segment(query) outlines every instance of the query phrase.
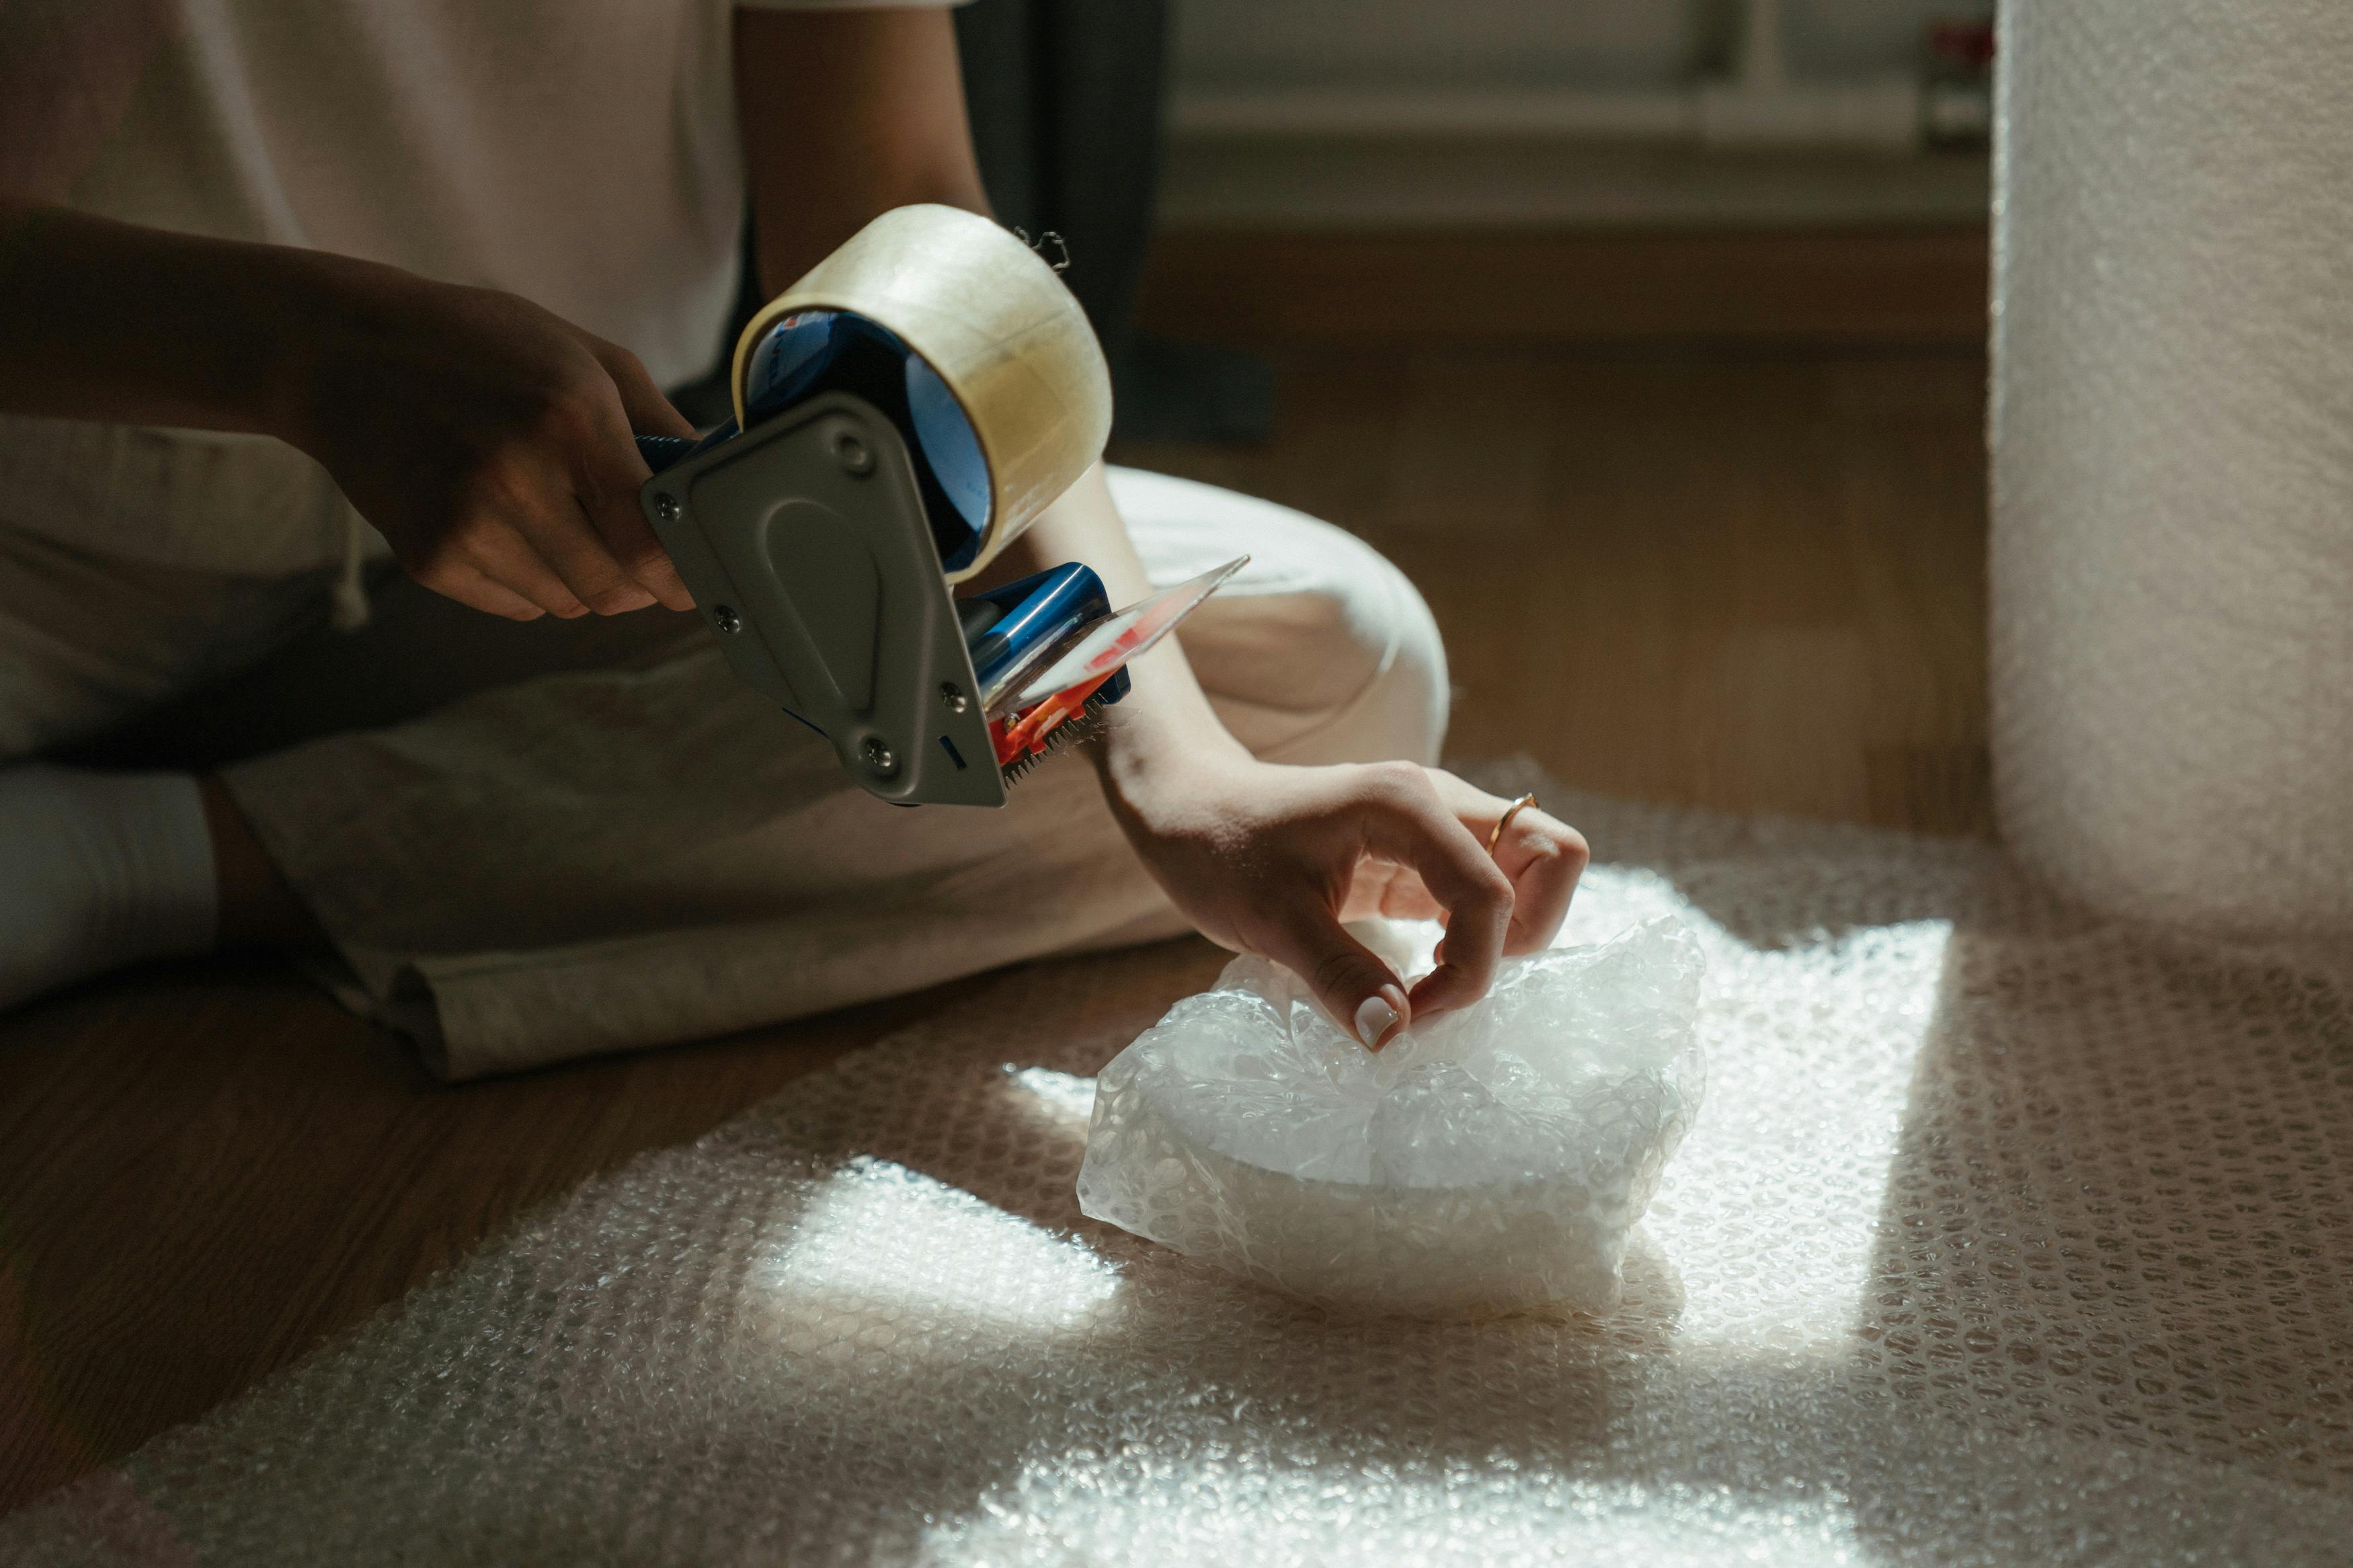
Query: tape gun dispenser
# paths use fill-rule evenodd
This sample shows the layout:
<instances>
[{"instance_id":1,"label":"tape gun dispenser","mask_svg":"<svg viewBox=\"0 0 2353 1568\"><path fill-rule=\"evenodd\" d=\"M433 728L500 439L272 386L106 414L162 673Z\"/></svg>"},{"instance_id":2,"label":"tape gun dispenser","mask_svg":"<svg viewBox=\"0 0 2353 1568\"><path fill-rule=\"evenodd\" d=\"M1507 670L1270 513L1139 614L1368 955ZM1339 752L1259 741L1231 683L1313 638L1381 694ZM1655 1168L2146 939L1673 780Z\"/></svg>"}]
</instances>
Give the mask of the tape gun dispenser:
<instances>
[{"instance_id":1,"label":"tape gun dispenser","mask_svg":"<svg viewBox=\"0 0 2353 1568\"><path fill-rule=\"evenodd\" d=\"M640 495L645 512L739 677L828 739L848 773L871 794L895 804L1004 805L1008 784L1130 689L1126 664L1166 634L1243 563L1240 561L1114 612L1094 571L1075 562L962 599L954 595L1100 458L1110 428L1109 377L1097 342L1076 301L1041 258L990 220L956 209L922 205L881 215L754 318L737 342L733 369L735 417L702 439L638 438L653 475Z\"/></svg>"}]
</instances>

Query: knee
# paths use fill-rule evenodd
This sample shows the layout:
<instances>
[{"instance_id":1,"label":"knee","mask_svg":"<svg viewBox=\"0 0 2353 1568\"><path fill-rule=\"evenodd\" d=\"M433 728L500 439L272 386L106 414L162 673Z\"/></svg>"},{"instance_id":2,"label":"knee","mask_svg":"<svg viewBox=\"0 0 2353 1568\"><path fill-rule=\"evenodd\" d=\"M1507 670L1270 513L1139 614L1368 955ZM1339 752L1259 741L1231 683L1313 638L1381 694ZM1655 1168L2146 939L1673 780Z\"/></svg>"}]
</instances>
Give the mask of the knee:
<instances>
[{"instance_id":1,"label":"knee","mask_svg":"<svg viewBox=\"0 0 2353 1568\"><path fill-rule=\"evenodd\" d=\"M1303 763L1359 762L1403 759L1433 765L1440 757L1451 700L1448 665L1441 635L1421 594L1394 563L1356 537L1334 529L1323 552L1328 575L1307 596L1322 623L1298 651L1302 660L1315 659L1344 679L1324 689L1324 705L1306 730L1266 751L1269 759Z\"/></svg>"},{"instance_id":2,"label":"knee","mask_svg":"<svg viewBox=\"0 0 2353 1568\"><path fill-rule=\"evenodd\" d=\"M1175 582L1245 552L1252 562L1179 634L1203 686L1235 735L1269 760L1302 763L1401 759L1434 763L1443 743L1449 708L1448 669L1442 640L1422 595L1396 566L1356 536L1290 509L1182 480L1115 469L1113 489L1155 582Z\"/></svg>"}]
</instances>

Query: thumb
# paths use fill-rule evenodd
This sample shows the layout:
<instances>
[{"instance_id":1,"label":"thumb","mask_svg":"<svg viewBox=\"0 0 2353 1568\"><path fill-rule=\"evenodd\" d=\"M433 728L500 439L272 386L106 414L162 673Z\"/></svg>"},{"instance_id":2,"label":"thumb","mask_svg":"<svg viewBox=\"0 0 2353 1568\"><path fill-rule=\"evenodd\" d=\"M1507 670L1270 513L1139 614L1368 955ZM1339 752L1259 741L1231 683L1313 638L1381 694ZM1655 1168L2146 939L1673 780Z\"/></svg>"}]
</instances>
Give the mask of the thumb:
<instances>
[{"instance_id":1,"label":"thumb","mask_svg":"<svg viewBox=\"0 0 2353 1568\"><path fill-rule=\"evenodd\" d=\"M636 355L617 345L596 339L591 348L617 390L634 433L692 438L697 434L693 426L662 394Z\"/></svg>"},{"instance_id":2,"label":"thumb","mask_svg":"<svg viewBox=\"0 0 2353 1568\"><path fill-rule=\"evenodd\" d=\"M674 612L692 609L694 602L663 547L642 515L637 493L650 475L631 437L632 433L692 437L695 431L659 392L633 353L595 338L589 342L617 393L626 422L609 429L605 438L586 445L575 456L575 478L582 506L592 527L619 563L638 584Z\"/></svg>"},{"instance_id":3,"label":"thumb","mask_svg":"<svg viewBox=\"0 0 2353 1568\"><path fill-rule=\"evenodd\" d=\"M1368 1048L1376 1050L1398 1029L1411 1021L1411 1008L1405 990L1391 968L1345 930L1326 911L1320 910L1293 927L1267 955L1290 968L1307 984L1326 1013Z\"/></svg>"}]
</instances>

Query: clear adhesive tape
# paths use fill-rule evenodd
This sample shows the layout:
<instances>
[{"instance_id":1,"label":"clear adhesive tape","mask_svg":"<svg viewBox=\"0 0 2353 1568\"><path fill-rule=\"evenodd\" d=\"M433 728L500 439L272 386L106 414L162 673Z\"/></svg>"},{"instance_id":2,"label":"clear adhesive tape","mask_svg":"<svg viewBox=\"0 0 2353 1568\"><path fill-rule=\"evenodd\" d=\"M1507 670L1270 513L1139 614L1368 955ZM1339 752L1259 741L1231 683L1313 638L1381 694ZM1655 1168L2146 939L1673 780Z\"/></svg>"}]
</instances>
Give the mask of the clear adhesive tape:
<instances>
[{"instance_id":1,"label":"clear adhesive tape","mask_svg":"<svg viewBox=\"0 0 2353 1568\"><path fill-rule=\"evenodd\" d=\"M875 395L902 403L926 473L926 505L948 513L934 529L948 582L975 575L1101 457L1110 432L1112 403L1108 369L1085 313L1052 268L1022 241L987 218L960 209L925 204L897 208L877 217L756 314L738 340L732 372L736 419L742 428L804 392L810 380L861 355L897 365L896 376L871 376Z\"/></svg>"}]
</instances>

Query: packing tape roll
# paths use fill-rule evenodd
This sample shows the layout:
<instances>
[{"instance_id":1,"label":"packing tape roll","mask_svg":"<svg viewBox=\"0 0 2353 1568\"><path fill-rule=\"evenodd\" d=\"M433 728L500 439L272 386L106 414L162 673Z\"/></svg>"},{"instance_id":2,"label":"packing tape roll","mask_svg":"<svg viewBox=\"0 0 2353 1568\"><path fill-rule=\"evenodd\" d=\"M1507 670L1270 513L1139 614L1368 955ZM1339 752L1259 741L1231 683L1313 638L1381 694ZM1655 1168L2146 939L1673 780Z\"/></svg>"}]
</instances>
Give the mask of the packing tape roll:
<instances>
[{"instance_id":1,"label":"packing tape roll","mask_svg":"<svg viewBox=\"0 0 2353 1568\"><path fill-rule=\"evenodd\" d=\"M756 314L738 340L731 377L739 427L757 420L764 389L789 386L805 354L857 352L864 342L911 351L904 392L909 417L940 493L972 529L972 538L941 552L950 583L977 573L1101 457L1110 433L1112 405L1109 375L1098 342L1080 305L1050 266L1019 239L987 218L956 208L924 204L897 208L877 217Z\"/></svg>"},{"instance_id":2,"label":"packing tape roll","mask_svg":"<svg viewBox=\"0 0 2353 1568\"><path fill-rule=\"evenodd\" d=\"M2353 132L2353 8L2337 0L2245 0L2229 6L2146 5L2139 0L2056 0L2004 7L1998 69L1992 401L1991 683L1994 783L2003 836L2021 859L2063 890L2111 913L2260 939L2353 939L2353 191L2344 167Z\"/></svg>"}]
</instances>

